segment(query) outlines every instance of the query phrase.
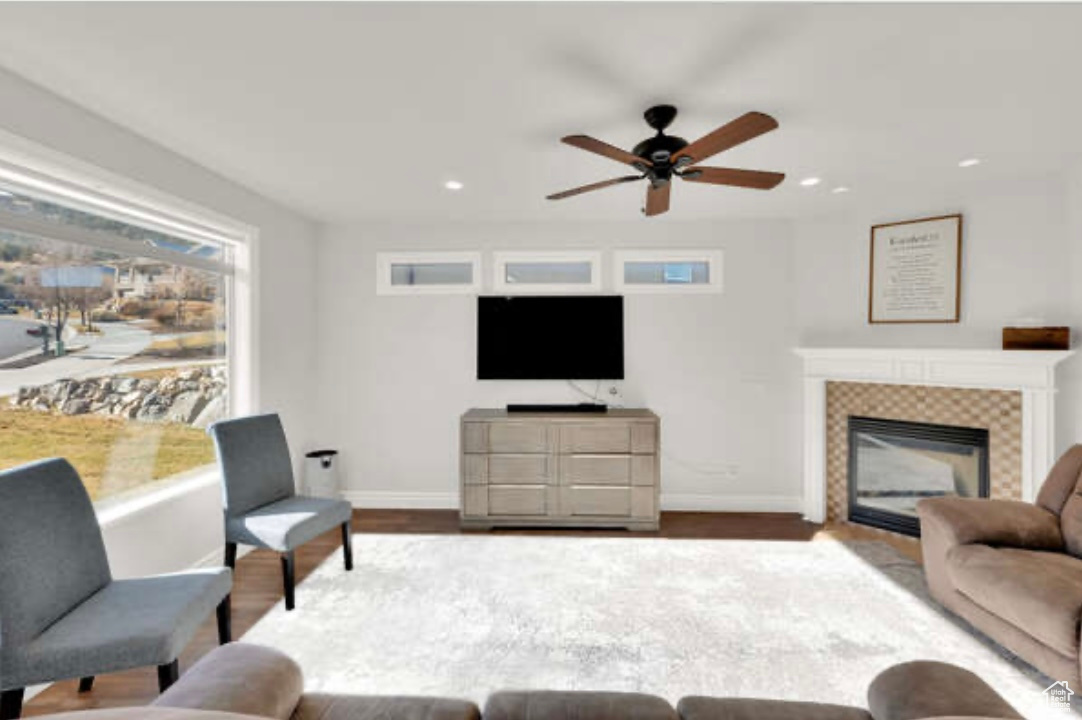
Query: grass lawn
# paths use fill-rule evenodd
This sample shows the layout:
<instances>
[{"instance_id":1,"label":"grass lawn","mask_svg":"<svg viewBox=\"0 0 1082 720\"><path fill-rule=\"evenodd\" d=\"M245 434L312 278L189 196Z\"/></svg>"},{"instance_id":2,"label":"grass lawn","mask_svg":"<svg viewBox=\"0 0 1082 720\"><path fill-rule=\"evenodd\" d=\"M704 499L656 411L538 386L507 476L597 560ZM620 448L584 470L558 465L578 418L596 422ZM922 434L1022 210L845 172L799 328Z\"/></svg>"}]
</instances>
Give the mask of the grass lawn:
<instances>
[{"instance_id":1,"label":"grass lawn","mask_svg":"<svg viewBox=\"0 0 1082 720\"><path fill-rule=\"evenodd\" d=\"M0 399L0 470L46 457L61 456L69 460L79 472L92 498L98 500L146 483L214 462L213 443L203 430L180 424L146 423L93 415L69 416L8 407L6 398Z\"/></svg>"},{"instance_id":2,"label":"grass lawn","mask_svg":"<svg viewBox=\"0 0 1082 720\"><path fill-rule=\"evenodd\" d=\"M199 348L206 348L224 344L226 340L226 333L222 331L208 330L189 333L184 333L170 338L154 340L149 347L153 350L169 350Z\"/></svg>"},{"instance_id":3,"label":"grass lawn","mask_svg":"<svg viewBox=\"0 0 1082 720\"><path fill-rule=\"evenodd\" d=\"M227 338L227 333L219 330L207 330L181 334L173 337L156 339L146 348L135 357L140 358L150 357L159 358L205 358L224 357L224 348Z\"/></svg>"},{"instance_id":4,"label":"grass lawn","mask_svg":"<svg viewBox=\"0 0 1082 720\"><path fill-rule=\"evenodd\" d=\"M131 377L139 379L146 379L158 381L168 377L174 376L193 367L214 367L212 366L186 366L182 365L145 370L139 370L127 371L123 373L123 377Z\"/></svg>"}]
</instances>

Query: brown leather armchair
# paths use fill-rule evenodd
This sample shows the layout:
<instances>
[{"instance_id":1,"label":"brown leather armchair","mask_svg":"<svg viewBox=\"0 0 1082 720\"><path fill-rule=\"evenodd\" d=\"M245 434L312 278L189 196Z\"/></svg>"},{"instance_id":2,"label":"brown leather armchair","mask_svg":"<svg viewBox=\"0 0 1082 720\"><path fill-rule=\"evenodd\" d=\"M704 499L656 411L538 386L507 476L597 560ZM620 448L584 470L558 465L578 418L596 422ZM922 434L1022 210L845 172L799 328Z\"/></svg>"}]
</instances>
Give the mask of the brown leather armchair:
<instances>
[{"instance_id":1,"label":"brown leather armchair","mask_svg":"<svg viewBox=\"0 0 1082 720\"><path fill-rule=\"evenodd\" d=\"M951 497L924 499L918 505L922 535L922 551L927 582L935 600L1049 676L1077 685L1080 678L1080 620L1082 616L1082 445L1075 445L1056 463L1039 492L1036 503Z\"/></svg>"}]
</instances>

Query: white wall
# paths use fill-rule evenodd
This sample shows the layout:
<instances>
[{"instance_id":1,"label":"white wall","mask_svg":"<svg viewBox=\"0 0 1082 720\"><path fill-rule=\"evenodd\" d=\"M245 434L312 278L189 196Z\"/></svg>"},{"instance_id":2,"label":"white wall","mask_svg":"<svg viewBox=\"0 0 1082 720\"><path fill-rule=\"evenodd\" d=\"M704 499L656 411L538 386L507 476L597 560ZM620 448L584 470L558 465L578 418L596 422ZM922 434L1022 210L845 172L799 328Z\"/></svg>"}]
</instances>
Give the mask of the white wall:
<instances>
[{"instance_id":1,"label":"white wall","mask_svg":"<svg viewBox=\"0 0 1082 720\"><path fill-rule=\"evenodd\" d=\"M1069 318L1076 349L1080 353L1060 366L1058 380L1061 385L1061 391L1057 401L1058 415L1057 419L1058 445L1061 452L1074 443L1082 443L1082 342L1078 342L1082 335L1082 159L1078 159L1068 174L1065 186L1066 235L1069 252L1064 264L1068 269L1068 284L1071 293Z\"/></svg>"},{"instance_id":2,"label":"white wall","mask_svg":"<svg viewBox=\"0 0 1082 720\"><path fill-rule=\"evenodd\" d=\"M827 219L803 221L797 224L794 261L797 283L795 318L803 344L822 345L937 347L1000 347L1002 327L1024 318L1039 318L1046 324L1064 323L1068 315L1070 287L1067 263L1068 246L1065 234L1064 187L1061 178L1046 178L996 187L983 194L941 206L900 202L886 207L861 207L845 215ZM960 324L868 325L869 227L874 224L959 212L963 214L962 303Z\"/></svg>"},{"instance_id":3,"label":"white wall","mask_svg":"<svg viewBox=\"0 0 1082 720\"><path fill-rule=\"evenodd\" d=\"M625 405L651 407L662 417L663 506L674 508L796 510L799 504L799 436L796 418L798 395L790 318L790 226L784 222L682 223L663 220L607 224L455 225L368 224L328 229L321 242L319 259L320 443L342 450L342 466L351 496L359 506L458 506L458 416L469 407L501 407L510 402L576 402L584 399L562 382L480 382L475 379L475 298L467 296L376 296L374 255L381 250L505 250L722 247L726 256L723 295L626 296L626 379L622 384ZM486 281L491 258L486 252ZM606 272L612 255L605 253Z\"/></svg>"},{"instance_id":4,"label":"white wall","mask_svg":"<svg viewBox=\"0 0 1082 720\"><path fill-rule=\"evenodd\" d=\"M790 350L795 345L946 347L999 347L1002 326L1028 320L1078 326L1082 251L1082 172L1071 184L1059 176L977 184L972 192L934 206L914 198L879 207L853 199L848 213L794 222L645 223L542 225L470 224L367 224L329 229L324 235L319 257L320 443L339 448L351 496L361 506L457 506L457 417L468 406L503 406L509 402L573 402L583 399L561 383L495 383L474 381L475 299L461 296L376 297L374 261L377 251L653 247L722 247L725 251L725 293L719 296L627 297L625 404L653 407L663 418L663 506L675 509L797 509L800 484L798 367ZM954 212L964 214L962 322L943 325L868 325L867 314L869 228L872 224ZM1066 368L1058 410L1060 447L1078 438L1082 425L1082 363Z\"/></svg>"},{"instance_id":5,"label":"white wall","mask_svg":"<svg viewBox=\"0 0 1082 720\"><path fill-rule=\"evenodd\" d=\"M1082 317L1079 313L1080 241L1082 234L1082 181L1076 181L1073 197L1066 179L1059 175L980 187L980 192L940 206L900 202L890 206L870 206L839 216L798 223L794 245L794 262L796 282L794 317L801 344L812 346L951 347L1000 348L1002 327L1032 319L1046 325L1074 325L1077 334ZM963 214L962 308L960 324L898 325L871 325L867 323L870 225L879 223L959 212ZM1060 381L1068 384L1057 400L1057 438L1060 451L1079 439L1082 421L1077 421L1082 383L1075 389L1074 373L1067 368Z\"/></svg>"},{"instance_id":6,"label":"white wall","mask_svg":"<svg viewBox=\"0 0 1082 720\"><path fill-rule=\"evenodd\" d=\"M261 361L256 387L261 408L281 412L295 455L311 446L316 337L314 294L316 229L311 222L153 143L6 72L0 71L0 96L2 100L1 129L260 229L256 271L259 303L257 356ZM222 546L220 494L216 486L208 486L107 526L105 535L116 575L126 575L177 570L194 564Z\"/></svg>"}]
</instances>

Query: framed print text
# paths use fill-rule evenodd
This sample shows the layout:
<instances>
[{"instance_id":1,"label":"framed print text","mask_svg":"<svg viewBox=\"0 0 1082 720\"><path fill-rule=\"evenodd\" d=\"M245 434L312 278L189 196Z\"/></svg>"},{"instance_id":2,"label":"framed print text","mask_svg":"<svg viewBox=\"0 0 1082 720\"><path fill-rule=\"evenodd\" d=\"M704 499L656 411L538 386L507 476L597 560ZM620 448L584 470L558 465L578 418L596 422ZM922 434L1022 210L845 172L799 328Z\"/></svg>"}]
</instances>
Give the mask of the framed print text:
<instances>
[{"instance_id":1,"label":"framed print text","mask_svg":"<svg viewBox=\"0 0 1082 720\"><path fill-rule=\"evenodd\" d=\"M873 226L871 230L869 323L958 323L960 318L962 216L958 214Z\"/></svg>"}]
</instances>

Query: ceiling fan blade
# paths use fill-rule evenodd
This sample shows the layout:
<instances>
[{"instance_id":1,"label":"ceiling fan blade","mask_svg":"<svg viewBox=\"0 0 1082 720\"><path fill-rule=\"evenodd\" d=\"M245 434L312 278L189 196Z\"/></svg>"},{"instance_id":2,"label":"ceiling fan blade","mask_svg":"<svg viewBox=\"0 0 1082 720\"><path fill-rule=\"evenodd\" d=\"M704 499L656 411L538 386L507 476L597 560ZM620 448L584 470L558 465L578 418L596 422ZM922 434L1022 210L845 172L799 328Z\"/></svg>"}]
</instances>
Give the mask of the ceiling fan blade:
<instances>
[{"instance_id":1,"label":"ceiling fan blade","mask_svg":"<svg viewBox=\"0 0 1082 720\"><path fill-rule=\"evenodd\" d=\"M562 138L563 143L633 166L652 167L652 163L631 153L586 135L572 135Z\"/></svg>"},{"instance_id":2,"label":"ceiling fan blade","mask_svg":"<svg viewBox=\"0 0 1082 720\"><path fill-rule=\"evenodd\" d=\"M696 166L685 171L680 176L685 180L693 182L742 187L763 190L773 189L784 180L786 174L780 173L737 169Z\"/></svg>"},{"instance_id":3,"label":"ceiling fan blade","mask_svg":"<svg viewBox=\"0 0 1082 720\"><path fill-rule=\"evenodd\" d=\"M647 191L645 211L645 216L655 216L669 211L670 200L671 182L667 182L658 187L650 184Z\"/></svg>"},{"instance_id":4,"label":"ceiling fan blade","mask_svg":"<svg viewBox=\"0 0 1082 720\"><path fill-rule=\"evenodd\" d=\"M698 163L716 154L734 147L777 128L778 124L774 118L763 113L753 111L746 114L706 135L676 152L673 157L673 163L679 166L681 158L689 158L690 162L683 160L683 165Z\"/></svg>"},{"instance_id":5,"label":"ceiling fan blade","mask_svg":"<svg viewBox=\"0 0 1082 720\"><path fill-rule=\"evenodd\" d=\"M558 200L588 192L601 189L615 185L643 179L640 175L631 175L598 182L582 186L567 190L547 196L547 200Z\"/></svg>"}]
</instances>

